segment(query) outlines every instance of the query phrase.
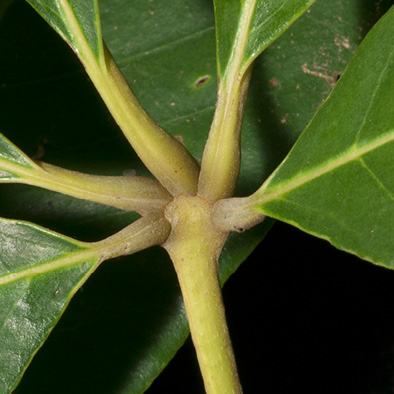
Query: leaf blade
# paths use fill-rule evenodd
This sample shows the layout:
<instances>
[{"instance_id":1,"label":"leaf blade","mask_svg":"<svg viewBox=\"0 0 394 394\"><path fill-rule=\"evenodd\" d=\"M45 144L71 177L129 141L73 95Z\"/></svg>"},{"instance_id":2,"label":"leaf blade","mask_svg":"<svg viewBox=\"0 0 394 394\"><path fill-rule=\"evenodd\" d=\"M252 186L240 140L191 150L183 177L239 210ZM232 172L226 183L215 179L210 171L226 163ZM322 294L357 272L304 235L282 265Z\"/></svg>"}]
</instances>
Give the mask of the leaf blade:
<instances>
[{"instance_id":1,"label":"leaf blade","mask_svg":"<svg viewBox=\"0 0 394 394\"><path fill-rule=\"evenodd\" d=\"M13 144L4 136L0 132L0 167L1 165L1 161L9 162L10 163L27 168L31 168L34 167L34 163L18 148ZM19 177L4 169L0 170L0 180L7 180Z\"/></svg>"},{"instance_id":2,"label":"leaf blade","mask_svg":"<svg viewBox=\"0 0 394 394\"><path fill-rule=\"evenodd\" d=\"M248 44L246 48L243 62L246 67L268 46L277 38L316 1L314 0L287 0L280 2L273 0L268 1L256 1L255 10L250 28Z\"/></svg>"},{"instance_id":3,"label":"leaf blade","mask_svg":"<svg viewBox=\"0 0 394 394\"><path fill-rule=\"evenodd\" d=\"M337 247L351 252L367 260L392 268L394 264L392 240L394 236L394 226L391 219L394 214L394 185L392 179L394 152L394 110L391 105L394 94L394 52L387 37L394 37L394 8L391 8L372 30L360 46L335 89L319 110L288 156L272 176L254 196L260 199L259 210L267 214L294 224L308 232L329 240Z\"/></svg>"},{"instance_id":4,"label":"leaf blade","mask_svg":"<svg viewBox=\"0 0 394 394\"><path fill-rule=\"evenodd\" d=\"M2 362L0 366L0 392L7 393L13 390L20 380L30 362L57 322L73 295L97 266L99 259L86 252L90 249L83 244L26 222L0 219L0 236L2 247L0 253L0 297L2 301L0 308L0 354Z\"/></svg>"},{"instance_id":5,"label":"leaf blade","mask_svg":"<svg viewBox=\"0 0 394 394\"><path fill-rule=\"evenodd\" d=\"M216 40L217 47L218 73L221 78L224 78L227 69L238 46L237 41L240 35L239 30L247 28L246 39L242 55L241 64L243 71L256 59L258 55L287 29L297 18L313 4L315 0L288 0L280 2L273 0L263 1L255 0L247 1L249 0L239 1L215 0Z\"/></svg>"}]
</instances>

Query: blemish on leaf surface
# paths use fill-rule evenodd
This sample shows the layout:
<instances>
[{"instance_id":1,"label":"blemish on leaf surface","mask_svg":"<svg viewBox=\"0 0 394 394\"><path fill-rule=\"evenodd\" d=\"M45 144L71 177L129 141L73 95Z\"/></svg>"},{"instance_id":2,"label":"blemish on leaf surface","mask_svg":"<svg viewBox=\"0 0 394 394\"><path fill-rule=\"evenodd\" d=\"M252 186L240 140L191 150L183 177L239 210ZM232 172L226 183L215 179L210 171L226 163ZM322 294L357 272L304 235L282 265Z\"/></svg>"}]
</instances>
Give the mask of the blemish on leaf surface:
<instances>
[{"instance_id":1,"label":"blemish on leaf surface","mask_svg":"<svg viewBox=\"0 0 394 394\"><path fill-rule=\"evenodd\" d=\"M196 88L199 88L208 82L210 78L210 76L206 75L204 76L199 78L195 83L196 84L194 84Z\"/></svg>"}]
</instances>

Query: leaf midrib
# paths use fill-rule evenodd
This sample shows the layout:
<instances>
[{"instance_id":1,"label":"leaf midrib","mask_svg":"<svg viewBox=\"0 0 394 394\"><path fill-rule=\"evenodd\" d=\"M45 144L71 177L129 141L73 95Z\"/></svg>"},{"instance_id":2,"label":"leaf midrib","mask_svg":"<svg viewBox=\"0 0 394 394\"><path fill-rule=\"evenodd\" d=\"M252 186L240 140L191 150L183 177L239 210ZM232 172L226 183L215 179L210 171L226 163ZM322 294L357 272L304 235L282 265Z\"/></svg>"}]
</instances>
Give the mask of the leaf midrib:
<instances>
[{"instance_id":1,"label":"leaf midrib","mask_svg":"<svg viewBox=\"0 0 394 394\"><path fill-rule=\"evenodd\" d=\"M21 271L4 275L5 276L0 277L0 286L2 286L21 279L25 279L33 277L42 274L48 273L80 263L84 263L97 259L96 265L99 260L97 256L97 250L83 250L81 251L77 251L61 257L56 260L49 261Z\"/></svg>"},{"instance_id":2,"label":"leaf midrib","mask_svg":"<svg viewBox=\"0 0 394 394\"><path fill-rule=\"evenodd\" d=\"M221 76L222 80L237 81L239 80L248 68L242 65L249 40L250 34L250 28L252 21L257 0L246 0L242 8L234 44L233 48L236 48L232 52L228 61L226 67Z\"/></svg>"},{"instance_id":3,"label":"leaf midrib","mask_svg":"<svg viewBox=\"0 0 394 394\"><path fill-rule=\"evenodd\" d=\"M97 30L98 42L95 43L98 47L98 57L95 56L95 52L88 41L88 39L86 36L72 7L67 0L59 0L59 7L63 12L64 18L67 22L67 26L69 27L75 43L74 49L79 57L85 62L94 63L91 59L92 57L96 61L98 66L101 67L104 63L104 57L103 48L101 40L101 29L100 24L95 23L95 27ZM97 0L93 1L96 3Z\"/></svg>"},{"instance_id":4,"label":"leaf midrib","mask_svg":"<svg viewBox=\"0 0 394 394\"><path fill-rule=\"evenodd\" d=\"M359 146L355 143L337 159L325 163L320 166L316 167L300 176L294 178L289 182L283 182L276 186L271 190L269 190L269 184L271 179L275 176L276 172L267 180L260 190L255 193L258 195L258 204L263 204L267 203L293 191L314 180L335 170L340 167L350 163L359 159L365 155L389 143L394 141L394 128L387 133L380 137L370 141L369 143Z\"/></svg>"}]
</instances>

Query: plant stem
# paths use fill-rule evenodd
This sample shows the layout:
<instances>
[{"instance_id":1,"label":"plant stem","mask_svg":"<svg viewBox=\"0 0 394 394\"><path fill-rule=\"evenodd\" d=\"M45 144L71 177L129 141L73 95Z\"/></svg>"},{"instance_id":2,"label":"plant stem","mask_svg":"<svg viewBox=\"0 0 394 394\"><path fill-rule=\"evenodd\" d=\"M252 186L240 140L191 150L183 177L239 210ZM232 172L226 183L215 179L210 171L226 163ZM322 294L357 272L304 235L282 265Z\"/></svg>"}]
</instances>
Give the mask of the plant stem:
<instances>
[{"instance_id":1,"label":"plant stem","mask_svg":"<svg viewBox=\"0 0 394 394\"><path fill-rule=\"evenodd\" d=\"M70 243L78 245L83 249L74 252L66 253L61 257L38 265L29 267L20 271L9 273L0 277L0 286L24 278L58 269L69 267L78 262L95 260L96 262L93 269L89 272L92 273L103 261L117 257L132 254L155 245L162 244L167 238L170 231L170 227L166 219L160 214L155 213L141 218L137 220L117 233L103 240L95 242L82 242L69 238ZM6 219L2 219L3 221L14 222L14 221ZM58 235L62 238L68 238L62 235Z\"/></svg>"},{"instance_id":2,"label":"plant stem","mask_svg":"<svg viewBox=\"0 0 394 394\"><path fill-rule=\"evenodd\" d=\"M253 63L244 64L244 55L248 41L250 24L253 16L256 0L244 1L235 42L229 63L221 74L218 69L219 83L218 96L215 114L203 155L199 180L198 195L213 203L224 198L232 197L239 175L241 154L240 143L240 137L246 100Z\"/></svg>"},{"instance_id":3,"label":"plant stem","mask_svg":"<svg viewBox=\"0 0 394 394\"><path fill-rule=\"evenodd\" d=\"M211 202L215 202L220 199L227 198L232 196L238 179L240 167L241 156L240 139L244 110L244 106L246 101L251 71L251 67L240 81L237 80L230 88L222 85L219 88L217 105L208 140L204 151L199 183L197 194Z\"/></svg>"},{"instance_id":4,"label":"plant stem","mask_svg":"<svg viewBox=\"0 0 394 394\"><path fill-rule=\"evenodd\" d=\"M241 394L242 390L238 377L235 360L226 321L224 308L218 276L218 258L228 234L219 231L213 226L210 216L211 205L207 201L197 197L179 196L168 205L165 214L171 225L171 233L164 246L169 253L176 269L184 300L187 315L191 332L207 394Z\"/></svg>"},{"instance_id":5,"label":"plant stem","mask_svg":"<svg viewBox=\"0 0 394 394\"><path fill-rule=\"evenodd\" d=\"M61 1L63 16L69 29L72 33L73 39L72 47L82 62L86 71L118 125L142 161L163 186L174 196L181 193L196 194L198 178L200 168L196 161L183 145L154 122L133 93L104 42L101 42L98 57L94 53L88 43L79 23L75 16L72 8L67 1ZM101 36L101 32L97 33Z\"/></svg>"},{"instance_id":6,"label":"plant stem","mask_svg":"<svg viewBox=\"0 0 394 394\"><path fill-rule=\"evenodd\" d=\"M97 67L87 71L110 112L126 137L142 161L163 186L173 195L182 194L196 194L198 178L200 168L196 161L182 144L153 121L133 93L109 51L105 47L105 70Z\"/></svg>"},{"instance_id":7,"label":"plant stem","mask_svg":"<svg viewBox=\"0 0 394 394\"><path fill-rule=\"evenodd\" d=\"M6 181L10 183L22 183L40 187L77 198L92 201L126 210L135 211L141 214L152 212L162 211L164 205L170 201L171 195L155 180L143 177L135 176L103 176L86 174L68 170L49 164L41 162L32 162L32 167L27 167L16 164L10 161L0 159L0 168L7 170L18 176Z\"/></svg>"},{"instance_id":8,"label":"plant stem","mask_svg":"<svg viewBox=\"0 0 394 394\"><path fill-rule=\"evenodd\" d=\"M168 222L161 213L153 213L137 220L128 226L111 236L100 241L86 244L96 253L100 252L100 261L106 260L121 256L129 255L148 248L152 246L162 244L167 238L170 232L170 226Z\"/></svg>"},{"instance_id":9,"label":"plant stem","mask_svg":"<svg viewBox=\"0 0 394 394\"><path fill-rule=\"evenodd\" d=\"M223 231L233 231L242 232L256 225L264 220L266 216L255 210L256 200L253 195L249 197L223 199L215 203L212 208L212 220L215 225Z\"/></svg>"}]
</instances>

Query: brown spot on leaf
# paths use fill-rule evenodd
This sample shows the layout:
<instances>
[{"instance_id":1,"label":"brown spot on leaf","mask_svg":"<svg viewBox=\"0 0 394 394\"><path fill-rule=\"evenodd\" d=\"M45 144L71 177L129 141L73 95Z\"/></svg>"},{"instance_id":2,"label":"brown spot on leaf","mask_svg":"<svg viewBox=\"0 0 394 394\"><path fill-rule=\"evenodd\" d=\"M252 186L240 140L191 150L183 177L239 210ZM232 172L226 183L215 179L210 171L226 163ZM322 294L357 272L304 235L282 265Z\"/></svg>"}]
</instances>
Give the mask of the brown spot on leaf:
<instances>
[{"instance_id":1,"label":"brown spot on leaf","mask_svg":"<svg viewBox=\"0 0 394 394\"><path fill-rule=\"evenodd\" d=\"M343 72L330 72L327 68L320 66L319 66L314 62L311 70L310 68L309 68L307 63L303 64L302 67L302 71L306 74L314 76L323 79L333 88L338 80L342 73Z\"/></svg>"},{"instance_id":2,"label":"brown spot on leaf","mask_svg":"<svg viewBox=\"0 0 394 394\"><path fill-rule=\"evenodd\" d=\"M340 78L342 74L342 72L334 72L333 75L335 81L337 82Z\"/></svg>"},{"instance_id":3,"label":"brown spot on leaf","mask_svg":"<svg viewBox=\"0 0 394 394\"><path fill-rule=\"evenodd\" d=\"M283 124L285 124L287 121L287 119L289 115L287 112L282 119L279 121Z\"/></svg>"},{"instance_id":4,"label":"brown spot on leaf","mask_svg":"<svg viewBox=\"0 0 394 394\"><path fill-rule=\"evenodd\" d=\"M200 88L203 85L207 83L207 82L210 78L211 77L207 75L202 77L201 77L195 82L195 86L196 88Z\"/></svg>"}]
</instances>

